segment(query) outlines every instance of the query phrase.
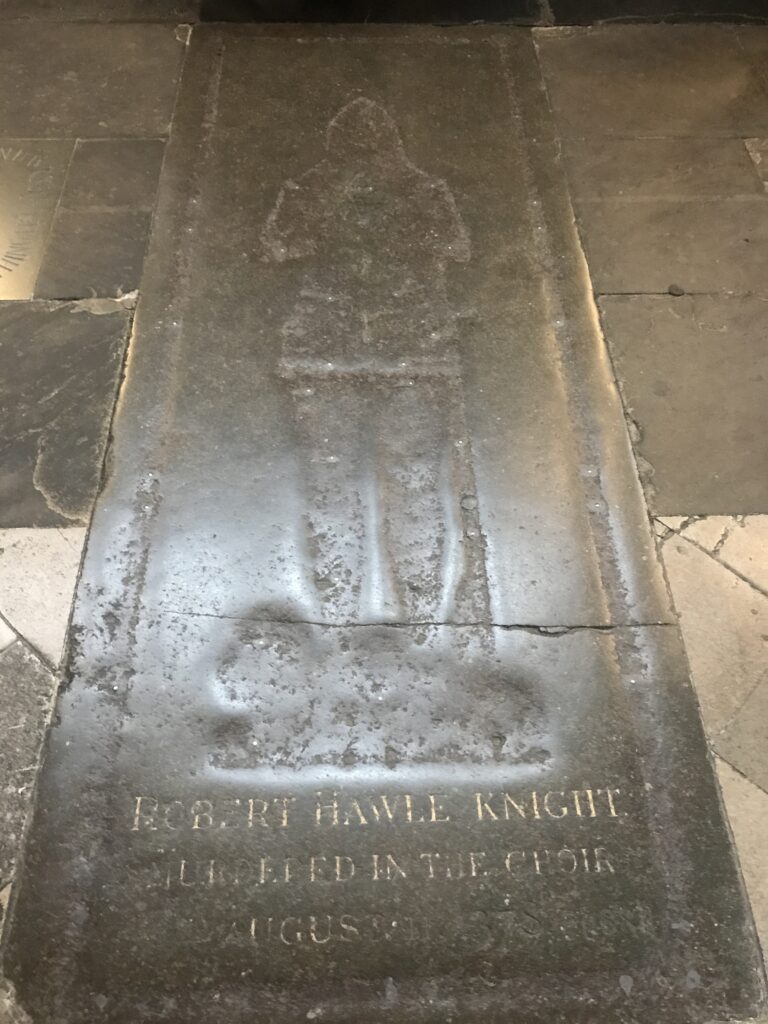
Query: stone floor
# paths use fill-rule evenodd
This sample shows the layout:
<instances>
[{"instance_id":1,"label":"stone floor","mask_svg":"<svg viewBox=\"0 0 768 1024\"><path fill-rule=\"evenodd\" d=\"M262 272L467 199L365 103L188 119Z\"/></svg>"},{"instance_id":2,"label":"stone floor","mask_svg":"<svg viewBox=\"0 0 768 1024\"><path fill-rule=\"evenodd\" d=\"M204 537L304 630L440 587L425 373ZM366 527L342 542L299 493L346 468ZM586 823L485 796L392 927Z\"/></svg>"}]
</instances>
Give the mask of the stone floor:
<instances>
[{"instance_id":1,"label":"stone floor","mask_svg":"<svg viewBox=\"0 0 768 1024\"><path fill-rule=\"evenodd\" d=\"M534 30L537 47L562 139L562 150L592 285L646 496L682 631L763 948L768 949L768 485L768 347L768 27L648 26ZM21 846L45 728L49 721L90 514L100 485L118 385L130 368L128 351L135 300L189 30L174 23L191 16L185 4L160 21L147 3L128 4L133 22L92 24L82 3L81 21L55 22L41 2L38 18L19 20L19 4L0 2L0 167L0 582L0 904L7 898Z\"/></svg>"}]
</instances>

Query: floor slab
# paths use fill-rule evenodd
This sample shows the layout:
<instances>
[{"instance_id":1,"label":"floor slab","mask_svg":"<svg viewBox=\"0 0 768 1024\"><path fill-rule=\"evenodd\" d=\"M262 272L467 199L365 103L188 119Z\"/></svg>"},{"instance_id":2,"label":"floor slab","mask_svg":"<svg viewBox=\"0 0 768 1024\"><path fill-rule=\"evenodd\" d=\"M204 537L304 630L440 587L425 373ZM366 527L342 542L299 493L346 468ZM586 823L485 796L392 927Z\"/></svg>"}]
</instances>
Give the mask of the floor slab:
<instances>
[{"instance_id":1,"label":"floor slab","mask_svg":"<svg viewBox=\"0 0 768 1024\"><path fill-rule=\"evenodd\" d=\"M554 111L564 136L589 137L602 135L632 137L706 136L713 137L763 136L768 125L768 107L763 72L768 43L764 28L742 31L734 26L712 25L604 25L586 29L564 28L534 30Z\"/></svg>"},{"instance_id":2,"label":"floor slab","mask_svg":"<svg viewBox=\"0 0 768 1024\"><path fill-rule=\"evenodd\" d=\"M117 24L107 25L45 22L5 22L0 39L0 123L4 135L36 139L157 137L168 133L184 49L184 36L179 37L173 25L139 24Z\"/></svg>"},{"instance_id":3,"label":"floor slab","mask_svg":"<svg viewBox=\"0 0 768 1024\"><path fill-rule=\"evenodd\" d=\"M12 302L0 304L0 418L6 445L0 457L1 527L24 527L84 525L88 519L101 476L106 442L130 324L130 312L113 302L94 311L85 303Z\"/></svg>"},{"instance_id":4,"label":"floor slab","mask_svg":"<svg viewBox=\"0 0 768 1024\"><path fill-rule=\"evenodd\" d=\"M643 460L647 499L653 510L660 515L716 515L761 513L768 509L768 469L763 439L768 429L768 407L765 396L768 362L764 344L768 311L762 299L707 296L604 296L600 301L605 333L628 413L637 426L636 445Z\"/></svg>"}]
</instances>

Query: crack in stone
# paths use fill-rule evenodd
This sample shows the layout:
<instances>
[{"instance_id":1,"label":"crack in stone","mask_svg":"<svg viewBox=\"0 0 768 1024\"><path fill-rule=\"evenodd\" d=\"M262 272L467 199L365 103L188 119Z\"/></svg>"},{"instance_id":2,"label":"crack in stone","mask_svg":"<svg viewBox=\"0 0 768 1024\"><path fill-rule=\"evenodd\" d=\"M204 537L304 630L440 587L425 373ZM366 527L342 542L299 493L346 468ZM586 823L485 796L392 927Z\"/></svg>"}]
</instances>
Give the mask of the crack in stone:
<instances>
[{"instance_id":1,"label":"crack in stone","mask_svg":"<svg viewBox=\"0 0 768 1024\"><path fill-rule=\"evenodd\" d=\"M329 629L387 628L396 629L437 628L474 629L495 629L526 632L547 637L555 637L579 631L608 632L631 629L644 629L654 627L677 627L677 621L664 621L616 623L591 623L543 625L528 623L506 623L486 621L421 620L413 621L325 621L274 616L258 618L209 612L200 612L169 609L166 614L194 618L208 618L224 621L256 622L255 623L321 627Z\"/></svg>"}]
</instances>

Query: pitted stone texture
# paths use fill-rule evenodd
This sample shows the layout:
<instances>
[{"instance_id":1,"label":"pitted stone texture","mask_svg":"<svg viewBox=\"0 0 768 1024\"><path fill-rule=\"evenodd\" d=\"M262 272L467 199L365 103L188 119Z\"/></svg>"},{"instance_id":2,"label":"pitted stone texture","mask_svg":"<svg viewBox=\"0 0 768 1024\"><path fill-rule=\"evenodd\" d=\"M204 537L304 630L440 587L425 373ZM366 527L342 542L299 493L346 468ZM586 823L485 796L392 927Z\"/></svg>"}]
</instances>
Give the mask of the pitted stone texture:
<instances>
[{"instance_id":1,"label":"pitted stone texture","mask_svg":"<svg viewBox=\"0 0 768 1024\"><path fill-rule=\"evenodd\" d=\"M54 675L19 641L0 653L0 824L0 891L14 879L17 863L22 851L22 841L39 767L40 750L50 714L55 686Z\"/></svg>"},{"instance_id":2,"label":"pitted stone texture","mask_svg":"<svg viewBox=\"0 0 768 1024\"><path fill-rule=\"evenodd\" d=\"M65 529L22 529L0 530L0 612L16 631L56 667L61 657L85 536L85 529L69 528Z\"/></svg>"},{"instance_id":3,"label":"pitted stone texture","mask_svg":"<svg viewBox=\"0 0 768 1024\"><path fill-rule=\"evenodd\" d=\"M130 323L130 313L113 303L108 311L83 304L58 304L34 302L0 305L0 426L7 445L0 455L0 527L65 526L85 524L101 478L103 457Z\"/></svg>"}]
</instances>

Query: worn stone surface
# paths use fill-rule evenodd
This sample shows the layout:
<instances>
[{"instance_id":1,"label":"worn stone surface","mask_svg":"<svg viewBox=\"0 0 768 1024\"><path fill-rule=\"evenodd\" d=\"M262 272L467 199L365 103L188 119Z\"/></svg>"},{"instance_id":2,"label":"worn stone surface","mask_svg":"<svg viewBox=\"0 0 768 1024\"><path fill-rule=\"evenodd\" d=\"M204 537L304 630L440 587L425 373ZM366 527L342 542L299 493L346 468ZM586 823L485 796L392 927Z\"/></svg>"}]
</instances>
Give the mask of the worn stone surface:
<instances>
[{"instance_id":1,"label":"worn stone surface","mask_svg":"<svg viewBox=\"0 0 768 1024\"><path fill-rule=\"evenodd\" d=\"M637 202L611 200L581 205L579 221L594 288L597 293L665 293L672 284L690 292L753 292L762 297L768 293L764 270L768 256L768 198L757 197L750 199L693 200L682 202L659 199Z\"/></svg>"},{"instance_id":2,"label":"worn stone surface","mask_svg":"<svg viewBox=\"0 0 768 1024\"><path fill-rule=\"evenodd\" d=\"M35 297L46 299L69 299L99 297L121 297L134 291L139 287L151 220L151 213L131 210L61 210L57 214L35 289Z\"/></svg>"},{"instance_id":3,"label":"worn stone surface","mask_svg":"<svg viewBox=\"0 0 768 1024\"><path fill-rule=\"evenodd\" d=\"M24 829L31 806L32 796L38 769L38 760L54 694L54 677L48 669L18 641L0 653L0 800L0 892L12 881L21 852Z\"/></svg>"},{"instance_id":4,"label":"worn stone surface","mask_svg":"<svg viewBox=\"0 0 768 1024\"><path fill-rule=\"evenodd\" d=\"M681 138L646 139L592 137L564 140L563 152L570 187L576 199L623 199L627 200L712 198L759 195L764 191L761 179L743 141L739 139Z\"/></svg>"},{"instance_id":5,"label":"worn stone surface","mask_svg":"<svg viewBox=\"0 0 768 1024\"><path fill-rule=\"evenodd\" d=\"M61 206L67 210L112 211L123 208L149 212L153 210L165 144L161 139L101 140L81 141L77 144L68 173L66 187L61 199Z\"/></svg>"},{"instance_id":6,"label":"worn stone surface","mask_svg":"<svg viewBox=\"0 0 768 1024\"><path fill-rule=\"evenodd\" d=\"M58 665L62 652L86 531L80 528L56 529L36 529L0 530L0 612L13 628L52 664Z\"/></svg>"},{"instance_id":7,"label":"worn stone surface","mask_svg":"<svg viewBox=\"0 0 768 1024\"><path fill-rule=\"evenodd\" d=\"M711 553L715 553L735 521L733 517L723 516L705 516L705 517L682 521L682 530L687 540L692 540Z\"/></svg>"},{"instance_id":8,"label":"worn stone surface","mask_svg":"<svg viewBox=\"0 0 768 1024\"><path fill-rule=\"evenodd\" d=\"M22 1006L38 1024L189 1022L293 1021L477 1022L574 1020L596 1004L604 1021L700 1022L754 1014L763 998L758 962L677 631L668 608L618 402L594 316L531 38L486 30L302 29L202 29L193 38L177 122L170 145L109 477L96 513L74 619L73 658L51 739L6 965Z\"/></svg>"},{"instance_id":9,"label":"worn stone surface","mask_svg":"<svg viewBox=\"0 0 768 1024\"><path fill-rule=\"evenodd\" d=\"M764 74L768 37L764 28L739 29L732 26L706 25L615 25L581 29L535 29L535 35L544 68L548 90L562 135L581 137L600 135L669 137L674 136L763 136L768 134L768 105Z\"/></svg>"},{"instance_id":10,"label":"worn stone surface","mask_svg":"<svg viewBox=\"0 0 768 1024\"><path fill-rule=\"evenodd\" d=\"M722 561L765 592L768 592L768 516L746 516L731 524L720 548L719 554Z\"/></svg>"},{"instance_id":11,"label":"worn stone surface","mask_svg":"<svg viewBox=\"0 0 768 1024\"><path fill-rule=\"evenodd\" d=\"M0 458L0 527L54 526L80 524L87 520L99 481L113 404L129 328L129 314L114 303L111 312L91 313L83 305L17 302L0 305L0 435L4 440Z\"/></svg>"},{"instance_id":12,"label":"worn stone surface","mask_svg":"<svg viewBox=\"0 0 768 1024\"><path fill-rule=\"evenodd\" d=\"M63 186L74 143L70 141L51 141L0 139L0 300L31 298L52 220Z\"/></svg>"},{"instance_id":13,"label":"worn stone surface","mask_svg":"<svg viewBox=\"0 0 768 1024\"><path fill-rule=\"evenodd\" d=\"M768 844L768 795L722 760L717 758L717 770L730 823L733 830L756 925L764 953L768 953L768 876L765 871L765 851Z\"/></svg>"},{"instance_id":14,"label":"worn stone surface","mask_svg":"<svg viewBox=\"0 0 768 1024\"><path fill-rule=\"evenodd\" d=\"M764 441L768 428L768 404L766 400L768 357L764 341L768 323L768 307L762 299L707 296L613 296L600 299L606 336L629 415L637 426L636 441L644 466L647 499L657 514L729 514L759 513L768 509L768 463Z\"/></svg>"},{"instance_id":15,"label":"worn stone surface","mask_svg":"<svg viewBox=\"0 0 768 1024\"><path fill-rule=\"evenodd\" d=\"M739 713L752 692L763 683L766 676L766 653L768 649L768 600L697 546L681 537L673 536L663 546L664 563L677 609L706 727L717 750L719 735Z\"/></svg>"},{"instance_id":16,"label":"worn stone surface","mask_svg":"<svg viewBox=\"0 0 768 1024\"><path fill-rule=\"evenodd\" d=\"M4 24L0 39L0 124L4 135L22 138L118 138L160 136L168 132L184 46L173 25L137 24L98 25L38 22L11 22Z\"/></svg>"}]
</instances>

